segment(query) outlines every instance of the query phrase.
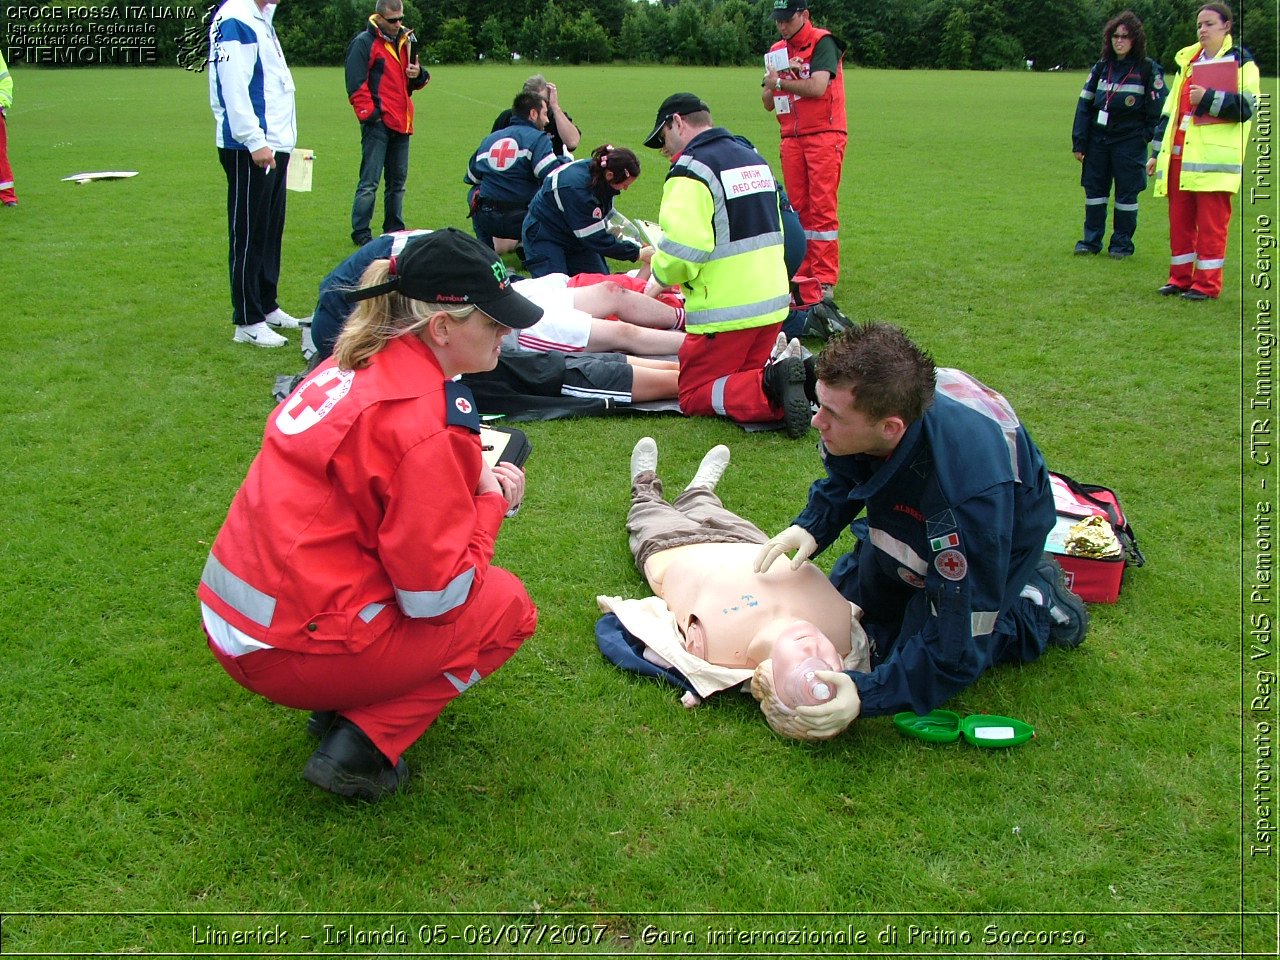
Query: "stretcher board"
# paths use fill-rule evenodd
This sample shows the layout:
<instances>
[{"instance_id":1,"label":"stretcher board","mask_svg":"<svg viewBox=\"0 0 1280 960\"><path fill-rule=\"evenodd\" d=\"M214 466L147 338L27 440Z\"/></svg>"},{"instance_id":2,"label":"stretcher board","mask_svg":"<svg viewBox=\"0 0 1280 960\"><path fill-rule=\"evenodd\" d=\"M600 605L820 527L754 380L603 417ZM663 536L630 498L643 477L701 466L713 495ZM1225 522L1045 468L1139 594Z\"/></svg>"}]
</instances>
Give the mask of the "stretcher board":
<instances>
[{"instance_id":1,"label":"stretcher board","mask_svg":"<svg viewBox=\"0 0 1280 960\"><path fill-rule=\"evenodd\" d=\"M112 180L132 178L138 175L138 171L101 171L80 173L61 178L63 182L86 183L99 180Z\"/></svg>"}]
</instances>

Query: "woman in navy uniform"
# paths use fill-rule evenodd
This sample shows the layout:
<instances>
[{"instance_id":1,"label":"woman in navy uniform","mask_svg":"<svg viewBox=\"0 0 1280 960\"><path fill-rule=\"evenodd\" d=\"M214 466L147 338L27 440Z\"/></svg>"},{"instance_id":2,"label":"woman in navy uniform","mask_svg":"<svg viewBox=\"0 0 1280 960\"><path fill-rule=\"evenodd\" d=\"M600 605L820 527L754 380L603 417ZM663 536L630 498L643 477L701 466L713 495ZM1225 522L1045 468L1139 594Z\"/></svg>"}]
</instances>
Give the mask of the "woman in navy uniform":
<instances>
[{"instance_id":1,"label":"woman in navy uniform","mask_svg":"<svg viewBox=\"0 0 1280 960\"><path fill-rule=\"evenodd\" d=\"M1122 259L1134 253L1133 237L1137 223L1137 198L1146 185L1147 148L1154 136L1167 92L1160 65L1146 56L1146 40L1141 21L1130 11L1123 11L1104 26L1102 59L1093 67L1078 100L1072 132L1073 154L1082 165L1081 184L1085 191L1084 235L1073 251L1078 255L1099 254L1105 232L1108 197L1114 182L1115 193L1113 226L1108 249L1111 258Z\"/></svg>"},{"instance_id":2,"label":"woman in navy uniform","mask_svg":"<svg viewBox=\"0 0 1280 960\"><path fill-rule=\"evenodd\" d=\"M648 261L653 249L615 236L608 229L614 198L633 184L640 174L639 160L632 150L602 144L590 157L564 166L549 175L531 202L523 224L522 237L525 265L531 276L538 277L553 273L609 273L605 258L628 261Z\"/></svg>"}]
</instances>

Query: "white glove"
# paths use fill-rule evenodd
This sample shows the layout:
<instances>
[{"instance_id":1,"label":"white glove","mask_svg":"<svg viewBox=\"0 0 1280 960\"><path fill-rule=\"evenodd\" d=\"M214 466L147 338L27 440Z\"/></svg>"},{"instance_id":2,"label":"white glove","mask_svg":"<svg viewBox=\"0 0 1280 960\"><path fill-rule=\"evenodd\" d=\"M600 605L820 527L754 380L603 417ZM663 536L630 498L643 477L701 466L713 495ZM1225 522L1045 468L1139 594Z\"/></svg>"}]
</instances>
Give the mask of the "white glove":
<instances>
[{"instance_id":1,"label":"white glove","mask_svg":"<svg viewBox=\"0 0 1280 960\"><path fill-rule=\"evenodd\" d=\"M817 541L806 529L796 525L792 525L768 541L762 546L755 559L754 572L761 573L768 570L777 558L794 550L795 555L791 562L791 569L796 570L817 551Z\"/></svg>"},{"instance_id":2,"label":"white glove","mask_svg":"<svg viewBox=\"0 0 1280 960\"><path fill-rule=\"evenodd\" d=\"M827 703L789 708L779 698L774 688L772 660L764 660L752 675L751 693L758 701L769 725L777 734L791 739L805 741L830 739L843 732L860 713L861 703L856 686L847 674L834 671L818 671L815 676L827 683L836 691L835 696Z\"/></svg>"}]
</instances>

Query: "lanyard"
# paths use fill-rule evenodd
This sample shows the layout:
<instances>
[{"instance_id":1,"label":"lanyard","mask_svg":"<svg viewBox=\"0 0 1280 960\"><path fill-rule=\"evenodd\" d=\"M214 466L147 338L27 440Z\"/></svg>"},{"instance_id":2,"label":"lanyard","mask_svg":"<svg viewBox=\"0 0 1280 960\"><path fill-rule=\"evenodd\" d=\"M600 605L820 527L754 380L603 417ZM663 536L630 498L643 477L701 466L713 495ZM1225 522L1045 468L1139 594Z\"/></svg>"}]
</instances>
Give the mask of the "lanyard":
<instances>
[{"instance_id":1,"label":"lanyard","mask_svg":"<svg viewBox=\"0 0 1280 960\"><path fill-rule=\"evenodd\" d=\"M1112 82L1113 72L1113 65L1109 63L1108 68L1107 82L1109 88L1105 98L1103 110L1109 112L1109 107L1111 100L1115 93L1117 85ZM1119 85L1126 83L1134 74L1135 67L1130 67Z\"/></svg>"}]
</instances>

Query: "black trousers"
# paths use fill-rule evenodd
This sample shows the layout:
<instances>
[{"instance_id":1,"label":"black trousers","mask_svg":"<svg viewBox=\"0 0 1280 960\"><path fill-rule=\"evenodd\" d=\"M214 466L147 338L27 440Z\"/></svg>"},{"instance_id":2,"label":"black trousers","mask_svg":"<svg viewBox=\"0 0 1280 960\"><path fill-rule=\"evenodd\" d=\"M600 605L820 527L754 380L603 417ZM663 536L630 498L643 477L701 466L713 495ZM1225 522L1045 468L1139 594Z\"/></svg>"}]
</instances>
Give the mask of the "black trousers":
<instances>
[{"instance_id":1,"label":"black trousers","mask_svg":"<svg viewBox=\"0 0 1280 960\"><path fill-rule=\"evenodd\" d=\"M276 167L269 172L256 167L249 151L219 148L218 153L227 178L227 204L229 251L229 267L233 321L237 325L251 325L259 322L278 307L277 292L280 271L282 239L286 215L286 178L290 154L277 152L275 156Z\"/></svg>"}]
</instances>

